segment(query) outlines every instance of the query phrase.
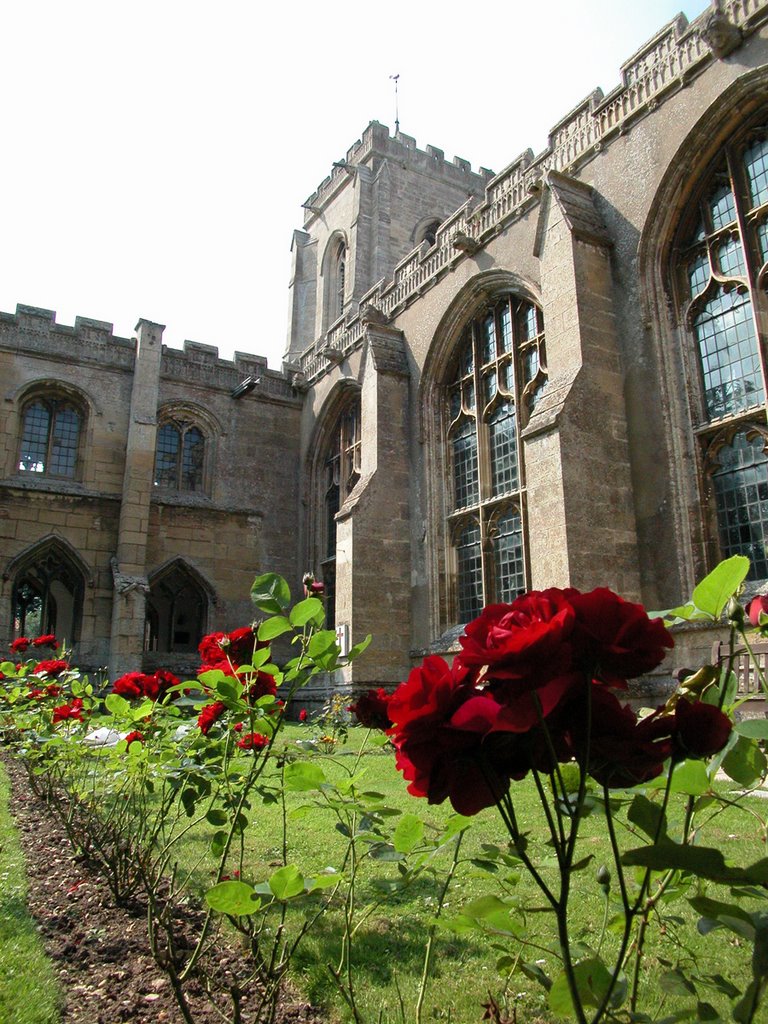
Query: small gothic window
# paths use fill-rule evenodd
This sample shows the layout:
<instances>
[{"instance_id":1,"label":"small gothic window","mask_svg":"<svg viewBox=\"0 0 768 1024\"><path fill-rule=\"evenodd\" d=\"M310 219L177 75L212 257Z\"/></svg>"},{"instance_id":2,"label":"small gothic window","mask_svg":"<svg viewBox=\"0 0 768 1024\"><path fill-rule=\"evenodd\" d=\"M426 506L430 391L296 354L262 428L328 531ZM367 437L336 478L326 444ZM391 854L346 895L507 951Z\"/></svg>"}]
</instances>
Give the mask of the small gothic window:
<instances>
[{"instance_id":1,"label":"small gothic window","mask_svg":"<svg viewBox=\"0 0 768 1024\"><path fill-rule=\"evenodd\" d=\"M172 653L191 653L195 651L205 630L206 624L208 601L204 588L185 566L176 563L170 570L150 581L150 591L147 601L145 637L145 650Z\"/></svg>"},{"instance_id":2,"label":"small gothic window","mask_svg":"<svg viewBox=\"0 0 768 1024\"><path fill-rule=\"evenodd\" d=\"M462 623L478 615L485 603L511 600L527 586L524 522L525 479L520 433L546 380L542 312L531 302L508 294L474 318L461 335L445 402L445 431L451 474L448 504L448 528L455 574L455 612Z\"/></svg>"},{"instance_id":3,"label":"small gothic window","mask_svg":"<svg viewBox=\"0 0 768 1024\"><path fill-rule=\"evenodd\" d=\"M344 310L345 295L346 275L346 247L342 244L337 255L336 282L336 301L335 316L340 316Z\"/></svg>"},{"instance_id":4,"label":"small gothic window","mask_svg":"<svg viewBox=\"0 0 768 1024\"><path fill-rule=\"evenodd\" d=\"M336 556L336 515L359 479L361 464L360 402L357 398L339 416L331 435L324 464L324 533L322 545L322 577L326 588L328 615L328 628L332 627Z\"/></svg>"},{"instance_id":5,"label":"small gothic window","mask_svg":"<svg viewBox=\"0 0 768 1024\"><path fill-rule=\"evenodd\" d=\"M11 598L12 614L12 632L14 637L55 634L59 640L70 644L76 641L82 615L84 584L82 575L67 555L54 547L43 551L20 569L14 581Z\"/></svg>"},{"instance_id":6,"label":"small gothic window","mask_svg":"<svg viewBox=\"0 0 768 1024\"><path fill-rule=\"evenodd\" d=\"M22 427L18 466L19 472L74 479L77 473L79 444L83 419L82 412L67 398L47 394L33 398L24 407L22 415Z\"/></svg>"},{"instance_id":7,"label":"small gothic window","mask_svg":"<svg viewBox=\"0 0 768 1024\"><path fill-rule=\"evenodd\" d=\"M760 432L765 430L766 370L758 326L765 314L768 261L768 126L753 128L730 144L720 154L678 235L677 291L685 322L694 340L698 378L693 418L711 476L720 555L747 554L751 561L750 579L768 578L768 563L763 541L768 495L768 465Z\"/></svg>"},{"instance_id":8,"label":"small gothic window","mask_svg":"<svg viewBox=\"0 0 768 1024\"><path fill-rule=\"evenodd\" d=\"M156 487L172 490L188 492L201 492L204 487L205 438L201 430L194 424L180 420L172 420L162 423L158 430L157 436L154 483Z\"/></svg>"},{"instance_id":9,"label":"small gothic window","mask_svg":"<svg viewBox=\"0 0 768 1024\"><path fill-rule=\"evenodd\" d=\"M417 239L417 243L421 243L426 242L430 247L435 245L437 235L437 231L440 225L441 221L437 219L431 221L421 230Z\"/></svg>"}]
</instances>

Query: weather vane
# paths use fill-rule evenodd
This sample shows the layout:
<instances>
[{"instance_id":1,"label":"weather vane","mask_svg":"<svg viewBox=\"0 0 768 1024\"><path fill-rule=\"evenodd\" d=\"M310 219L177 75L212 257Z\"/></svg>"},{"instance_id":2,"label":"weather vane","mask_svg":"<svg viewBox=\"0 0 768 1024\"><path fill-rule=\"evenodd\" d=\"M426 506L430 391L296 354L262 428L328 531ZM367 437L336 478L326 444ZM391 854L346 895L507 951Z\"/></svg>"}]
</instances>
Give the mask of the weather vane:
<instances>
[{"instance_id":1,"label":"weather vane","mask_svg":"<svg viewBox=\"0 0 768 1024\"><path fill-rule=\"evenodd\" d=\"M395 84L395 134L399 134L399 120L398 97L398 83L400 75L398 74L388 76L392 80L393 80Z\"/></svg>"}]
</instances>

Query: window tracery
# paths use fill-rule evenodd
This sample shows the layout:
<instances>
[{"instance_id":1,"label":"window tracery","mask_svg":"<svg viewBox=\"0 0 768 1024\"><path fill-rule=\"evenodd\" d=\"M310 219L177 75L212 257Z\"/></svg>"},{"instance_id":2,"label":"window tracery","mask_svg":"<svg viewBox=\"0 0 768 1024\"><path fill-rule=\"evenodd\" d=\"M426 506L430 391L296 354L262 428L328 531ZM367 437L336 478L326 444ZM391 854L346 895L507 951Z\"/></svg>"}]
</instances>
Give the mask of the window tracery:
<instances>
[{"instance_id":1,"label":"window tracery","mask_svg":"<svg viewBox=\"0 0 768 1024\"><path fill-rule=\"evenodd\" d=\"M768 127L761 126L749 131L721 151L714 173L710 175L679 234L677 282L685 323L695 342L697 376L693 390L693 420L703 448L721 557L743 554L751 559L750 579L768 579L768 458L766 454L766 373L759 327L766 308L765 294L768 253Z\"/></svg>"},{"instance_id":2,"label":"window tracery","mask_svg":"<svg viewBox=\"0 0 768 1024\"><path fill-rule=\"evenodd\" d=\"M455 577L455 612L462 623L478 615L485 603L511 600L527 586L525 530L525 478L520 435L546 379L542 312L530 301L507 294L476 316L462 332L445 400L445 435L451 469L448 520L448 531Z\"/></svg>"},{"instance_id":3,"label":"window tracery","mask_svg":"<svg viewBox=\"0 0 768 1024\"><path fill-rule=\"evenodd\" d=\"M206 437L196 423L183 419L167 419L159 425L157 434L154 481L155 487L181 492L198 493L204 490L205 484Z\"/></svg>"},{"instance_id":4,"label":"window tracery","mask_svg":"<svg viewBox=\"0 0 768 1024\"><path fill-rule=\"evenodd\" d=\"M19 472L63 478L75 479L78 471L78 456L84 416L81 408L67 396L47 391L30 398L23 407L20 447L17 467Z\"/></svg>"},{"instance_id":5,"label":"window tracery","mask_svg":"<svg viewBox=\"0 0 768 1024\"><path fill-rule=\"evenodd\" d=\"M360 478L361 468L361 413L360 400L357 395L340 413L330 435L323 466L324 481L323 488L324 514L323 518L324 528L321 547L322 555L321 566L327 601L327 624L330 629L333 625L335 587L337 530L336 517L343 504Z\"/></svg>"},{"instance_id":6,"label":"window tracery","mask_svg":"<svg viewBox=\"0 0 768 1024\"><path fill-rule=\"evenodd\" d=\"M67 554L56 545L45 545L28 558L15 576L11 595L12 637L55 634L61 642L66 641L71 644L76 641L82 615L84 584L83 575Z\"/></svg>"}]
</instances>

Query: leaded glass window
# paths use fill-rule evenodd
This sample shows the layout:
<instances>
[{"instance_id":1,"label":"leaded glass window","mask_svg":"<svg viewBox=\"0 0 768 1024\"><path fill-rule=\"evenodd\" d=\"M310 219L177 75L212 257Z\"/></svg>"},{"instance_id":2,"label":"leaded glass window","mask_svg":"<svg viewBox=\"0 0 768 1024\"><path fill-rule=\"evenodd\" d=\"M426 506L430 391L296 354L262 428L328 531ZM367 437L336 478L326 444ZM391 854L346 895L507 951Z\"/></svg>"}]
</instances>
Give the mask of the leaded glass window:
<instances>
[{"instance_id":1,"label":"leaded glass window","mask_svg":"<svg viewBox=\"0 0 768 1024\"><path fill-rule=\"evenodd\" d=\"M201 492L204 487L205 438L201 430L195 425L187 422L174 420L160 424L157 434L154 483L156 487L171 490L190 492Z\"/></svg>"},{"instance_id":2,"label":"leaded glass window","mask_svg":"<svg viewBox=\"0 0 768 1024\"><path fill-rule=\"evenodd\" d=\"M361 441L360 402L357 398L340 414L331 433L324 466L325 480L324 499L324 536L321 543L322 557L322 574L327 602L326 625L331 629L334 623L334 611L336 560L336 515L359 479L361 470Z\"/></svg>"},{"instance_id":3,"label":"leaded glass window","mask_svg":"<svg viewBox=\"0 0 768 1024\"><path fill-rule=\"evenodd\" d=\"M68 400L45 396L36 398L27 404L22 416L22 433L18 467L20 472L67 478L76 477L78 451L82 420L81 413Z\"/></svg>"},{"instance_id":4,"label":"leaded glass window","mask_svg":"<svg viewBox=\"0 0 768 1024\"><path fill-rule=\"evenodd\" d=\"M507 294L474 318L461 335L446 396L446 436L451 469L448 502L449 533L455 576L455 612L463 623L476 616L485 604L495 601L509 601L526 588L528 579L524 538L524 498L525 480L520 433L535 405L546 378L542 312L530 301Z\"/></svg>"},{"instance_id":5,"label":"leaded glass window","mask_svg":"<svg viewBox=\"0 0 768 1024\"><path fill-rule=\"evenodd\" d=\"M768 462L760 429L765 429L765 367L758 324L764 315L766 262L768 255L768 127L758 127L728 146L721 155L713 175L708 179L680 237L679 286L685 319L695 340L699 376L693 415L711 477L720 553L723 557L738 553L749 555L751 562L750 578L768 578L768 563L764 546L768 484Z\"/></svg>"}]
</instances>

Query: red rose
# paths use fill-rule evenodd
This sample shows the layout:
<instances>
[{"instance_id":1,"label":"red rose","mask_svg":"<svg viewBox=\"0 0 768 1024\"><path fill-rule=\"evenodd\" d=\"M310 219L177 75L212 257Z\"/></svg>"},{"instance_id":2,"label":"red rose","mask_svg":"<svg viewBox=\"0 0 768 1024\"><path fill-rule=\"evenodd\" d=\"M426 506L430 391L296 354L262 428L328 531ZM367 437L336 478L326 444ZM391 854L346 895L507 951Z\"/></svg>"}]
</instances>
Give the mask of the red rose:
<instances>
[{"instance_id":1,"label":"red rose","mask_svg":"<svg viewBox=\"0 0 768 1024\"><path fill-rule=\"evenodd\" d=\"M585 754L585 747L589 735L589 759L588 772L598 782L612 788L630 787L657 777L663 771L664 763L672 754L673 746L671 737L674 726L671 717L660 714L660 710L640 720L630 706L621 704L614 694L601 685L591 684L590 727L588 731L586 707L583 699L576 700L568 707L561 710L562 719L559 742L571 748L573 756L580 760Z\"/></svg>"},{"instance_id":2,"label":"red rose","mask_svg":"<svg viewBox=\"0 0 768 1024\"><path fill-rule=\"evenodd\" d=\"M265 748L269 743L269 737L258 733L247 733L242 735L242 738L237 741L237 747L244 750L250 750L257 751Z\"/></svg>"},{"instance_id":3,"label":"red rose","mask_svg":"<svg viewBox=\"0 0 768 1024\"><path fill-rule=\"evenodd\" d=\"M248 698L251 703L255 703L261 697L269 695L276 696L277 689L275 677L265 672L257 671L256 680L248 683Z\"/></svg>"},{"instance_id":4,"label":"red rose","mask_svg":"<svg viewBox=\"0 0 768 1024\"><path fill-rule=\"evenodd\" d=\"M198 650L204 665L216 663L222 659L222 650L220 645L220 641L226 638L226 634L222 632L216 632L203 637L198 647Z\"/></svg>"},{"instance_id":5,"label":"red rose","mask_svg":"<svg viewBox=\"0 0 768 1024\"><path fill-rule=\"evenodd\" d=\"M658 666L666 655L666 650L674 647L674 640L660 619L650 619L642 605L627 602L607 588L599 588L585 594L572 589L565 592L577 616L573 639L578 663L582 668L615 686L622 684L624 680L641 675Z\"/></svg>"},{"instance_id":6,"label":"red rose","mask_svg":"<svg viewBox=\"0 0 768 1024\"><path fill-rule=\"evenodd\" d=\"M466 669L455 661L453 667L437 656L430 656L409 674L409 678L396 689L388 704L388 713L393 725L389 731L396 749L396 765L408 782L408 791L414 796L425 796L429 803L441 803L447 798L458 813L469 815L494 804L506 788L508 780L498 779L481 752L484 731L471 728L457 728L452 721L453 716L471 698L479 694L469 682Z\"/></svg>"},{"instance_id":7,"label":"red rose","mask_svg":"<svg viewBox=\"0 0 768 1024\"><path fill-rule=\"evenodd\" d=\"M28 691L27 696L28 699L41 700L46 696L46 691L42 689L36 688Z\"/></svg>"},{"instance_id":8,"label":"red rose","mask_svg":"<svg viewBox=\"0 0 768 1024\"><path fill-rule=\"evenodd\" d=\"M57 677L62 673L69 670L69 665L67 661L63 660L45 660L39 662L35 669L35 675L45 674L49 676Z\"/></svg>"},{"instance_id":9,"label":"red rose","mask_svg":"<svg viewBox=\"0 0 768 1024\"><path fill-rule=\"evenodd\" d=\"M207 735L210 729L226 710L225 703L218 701L204 706L198 718L197 723L200 730L203 735Z\"/></svg>"},{"instance_id":10,"label":"red rose","mask_svg":"<svg viewBox=\"0 0 768 1024\"><path fill-rule=\"evenodd\" d=\"M237 628L227 635L228 644L223 648L226 655L235 666L251 664L256 646L256 636L252 626Z\"/></svg>"},{"instance_id":11,"label":"red rose","mask_svg":"<svg viewBox=\"0 0 768 1024\"><path fill-rule=\"evenodd\" d=\"M157 684L159 695L164 696L171 687L179 685L180 679L167 669L160 669L155 672L153 677Z\"/></svg>"},{"instance_id":12,"label":"red rose","mask_svg":"<svg viewBox=\"0 0 768 1024\"><path fill-rule=\"evenodd\" d=\"M306 708L302 708L299 713L298 717L299 721L303 723L307 720L308 714Z\"/></svg>"},{"instance_id":13,"label":"red rose","mask_svg":"<svg viewBox=\"0 0 768 1024\"><path fill-rule=\"evenodd\" d=\"M496 679L524 679L527 689L535 687L539 681L567 671L571 662L571 649L569 641L575 618L571 605L561 590L551 589L546 591L527 593L510 604L497 604L486 607L480 616L468 625L459 640L462 650L459 659L463 665L472 670L478 682L486 676Z\"/></svg>"},{"instance_id":14,"label":"red rose","mask_svg":"<svg viewBox=\"0 0 768 1024\"><path fill-rule=\"evenodd\" d=\"M144 735L140 731L134 730L126 735L125 740L128 747L134 742L144 743L145 739Z\"/></svg>"},{"instance_id":15,"label":"red rose","mask_svg":"<svg viewBox=\"0 0 768 1024\"><path fill-rule=\"evenodd\" d=\"M55 708L53 714L53 723L55 724L60 721L69 720L74 720L83 721L83 713L82 709L83 703L82 699L76 698L69 704L62 705Z\"/></svg>"},{"instance_id":16,"label":"red rose","mask_svg":"<svg viewBox=\"0 0 768 1024\"><path fill-rule=\"evenodd\" d=\"M58 645L55 635L51 634L39 636L32 641L32 645L36 647L48 647L55 650Z\"/></svg>"},{"instance_id":17,"label":"red rose","mask_svg":"<svg viewBox=\"0 0 768 1024\"><path fill-rule=\"evenodd\" d=\"M768 616L768 595L758 595L749 602L747 609L747 615L751 624L757 629L761 624L760 620L762 615Z\"/></svg>"},{"instance_id":18,"label":"red rose","mask_svg":"<svg viewBox=\"0 0 768 1024\"><path fill-rule=\"evenodd\" d=\"M356 702L350 705L348 710L355 716L360 724L368 728L383 730L390 728L392 724L388 711L388 706L392 695L381 688L372 689L359 697Z\"/></svg>"},{"instance_id":19,"label":"red rose","mask_svg":"<svg viewBox=\"0 0 768 1024\"><path fill-rule=\"evenodd\" d=\"M19 637L10 643L10 649L12 653L25 653L29 647L31 642L27 637Z\"/></svg>"},{"instance_id":20,"label":"red rose","mask_svg":"<svg viewBox=\"0 0 768 1024\"><path fill-rule=\"evenodd\" d=\"M116 680L112 685L112 692L123 697L128 699L141 697L145 695L145 681L147 678L143 672L134 671L125 674Z\"/></svg>"},{"instance_id":21,"label":"red rose","mask_svg":"<svg viewBox=\"0 0 768 1024\"><path fill-rule=\"evenodd\" d=\"M200 675L205 672L215 670L221 671L226 677L236 680L239 678L236 674L231 664L226 659L220 657L218 661L201 665L197 674Z\"/></svg>"},{"instance_id":22,"label":"red rose","mask_svg":"<svg viewBox=\"0 0 768 1024\"><path fill-rule=\"evenodd\" d=\"M677 759L709 757L722 750L728 741L732 728L731 720L716 707L699 701L692 703L682 697L675 706L674 725L675 755Z\"/></svg>"}]
</instances>

